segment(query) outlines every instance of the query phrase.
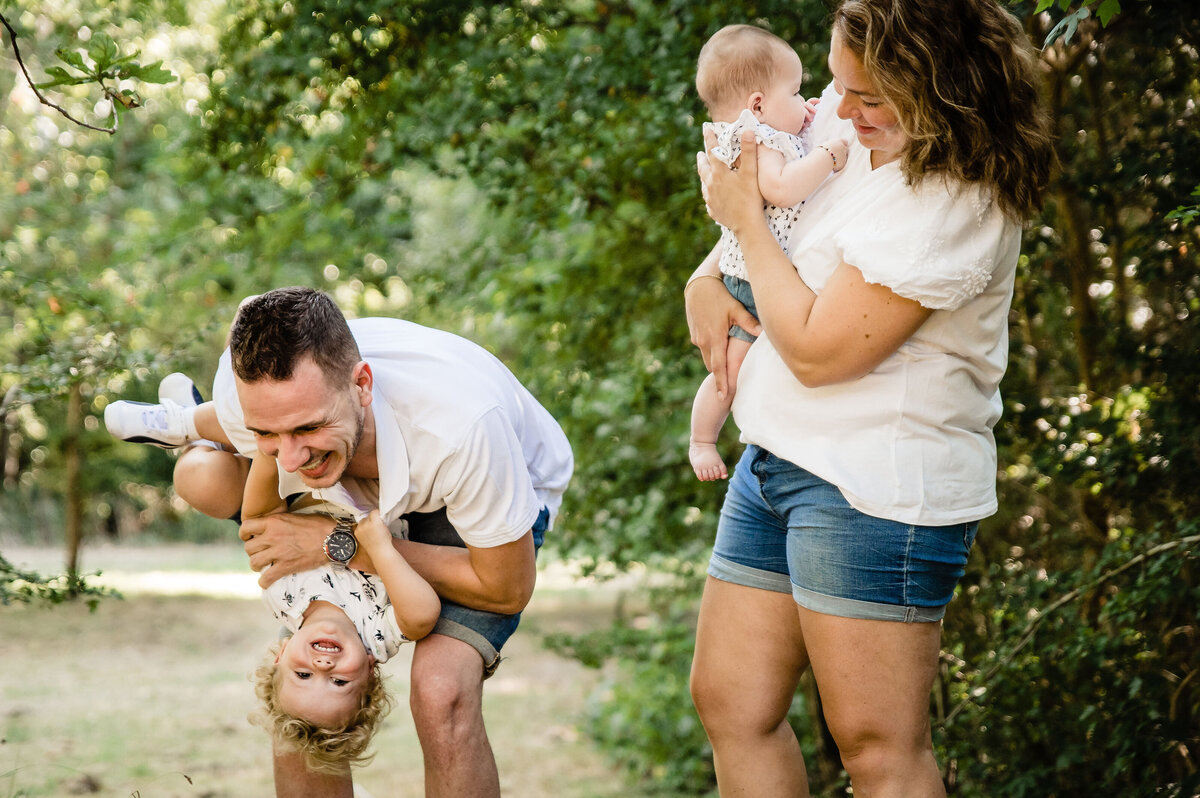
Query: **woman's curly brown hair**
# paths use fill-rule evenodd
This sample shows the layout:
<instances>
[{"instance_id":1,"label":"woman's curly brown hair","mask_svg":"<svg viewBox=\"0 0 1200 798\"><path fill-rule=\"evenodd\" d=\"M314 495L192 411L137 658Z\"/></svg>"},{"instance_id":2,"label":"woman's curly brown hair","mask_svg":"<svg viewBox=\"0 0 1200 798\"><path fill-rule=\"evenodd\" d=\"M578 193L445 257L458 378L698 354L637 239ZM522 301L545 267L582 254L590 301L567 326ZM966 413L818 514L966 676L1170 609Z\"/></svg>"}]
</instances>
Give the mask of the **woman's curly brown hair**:
<instances>
[{"instance_id":1,"label":"woman's curly brown hair","mask_svg":"<svg viewBox=\"0 0 1200 798\"><path fill-rule=\"evenodd\" d=\"M901 158L901 169L913 185L934 173L991 186L1002 209L1013 219L1028 219L1041 205L1055 158L1049 122L1039 95L1034 50L1016 19L993 0L844 0L835 12L833 26L845 46L859 58L883 100L895 109L909 142Z\"/></svg>"},{"instance_id":2,"label":"woman's curly brown hair","mask_svg":"<svg viewBox=\"0 0 1200 798\"><path fill-rule=\"evenodd\" d=\"M253 679L256 694L263 706L249 716L251 722L267 730L279 749L301 753L308 771L331 774L344 773L348 767L366 765L374 756L366 752L381 719L391 709L392 700L385 688L379 664L373 665L360 701L359 709L344 728L325 728L288 714L281 709L277 701L278 667L276 660L284 641L279 639L269 647L267 655L254 672Z\"/></svg>"}]
</instances>

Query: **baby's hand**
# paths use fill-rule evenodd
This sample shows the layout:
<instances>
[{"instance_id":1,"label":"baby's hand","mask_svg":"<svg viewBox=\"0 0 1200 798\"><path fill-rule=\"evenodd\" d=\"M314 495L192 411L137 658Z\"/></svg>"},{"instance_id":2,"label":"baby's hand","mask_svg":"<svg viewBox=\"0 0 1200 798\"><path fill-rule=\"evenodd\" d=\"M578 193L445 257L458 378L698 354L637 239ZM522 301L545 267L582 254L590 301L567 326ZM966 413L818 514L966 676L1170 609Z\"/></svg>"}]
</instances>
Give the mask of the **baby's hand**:
<instances>
[{"instance_id":1,"label":"baby's hand","mask_svg":"<svg viewBox=\"0 0 1200 798\"><path fill-rule=\"evenodd\" d=\"M805 100L806 117L801 129L802 131L810 126L814 119L818 104L820 103L820 97Z\"/></svg>"},{"instance_id":2,"label":"baby's hand","mask_svg":"<svg viewBox=\"0 0 1200 798\"><path fill-rule=\"evenodd\" d=\"M373 510L367 517L358 523L355 534L358 541L370 554L380 550L387 550L392 549L392 536L390 530L383 522L379 510Z\"/></svg>"},{"instance_id":3,"label":"baby's hand","mask_svg":"<svg viewBox=\"0 0 1200 798\"><path fill-rule=\"evenodd\" d=\"M848 143L844 140L834 139L823 142L818 146L827 151L831 156L833 163L833 171L838 172L842 170L846 164L848 153Z\"/></svg>"}]
</instances>

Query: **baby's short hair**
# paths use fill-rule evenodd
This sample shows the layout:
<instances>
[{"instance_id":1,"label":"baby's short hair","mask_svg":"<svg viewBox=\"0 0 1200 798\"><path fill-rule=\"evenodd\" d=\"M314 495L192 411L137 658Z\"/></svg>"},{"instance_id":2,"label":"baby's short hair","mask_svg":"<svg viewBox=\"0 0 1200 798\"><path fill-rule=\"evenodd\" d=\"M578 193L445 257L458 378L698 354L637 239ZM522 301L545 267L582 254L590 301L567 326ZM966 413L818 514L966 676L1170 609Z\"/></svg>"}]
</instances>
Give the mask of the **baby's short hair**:
<instances>
[{"instance_id":1,"label":"baby's short hair","mask_svg":"<svg viewBox=\"0 0 1200 798\"><path fill-rule=\"evenodd\" d=\"M724 27L716 32L702 47L698 60L696 82L697 92L712 116L716 109L733 101L739 101L755 91L765 91L776 74L781 48L791 49L786 41L764 29L750 25L738 24Z\"/></svg>"},{"instance_id":2,"label":"baby's short hair","mask_svg":"<svg viewBox=\"0 0 1200 798\"><path fill-rule=\"evenodd\" d=\"M379 663L373 664L357 711L344 728L325 728L286 713L278 704L278 664L276 660L284 641L280 640L272 643L265 658L255 671L253 678L256 694L262 703L261 707L250 715L251 722L267 730L280 750L300 753L308 771L331 774L343 773L351 765L360 766L369 762L374 755L365 753L381 720L391 708L392 700L385 689Z\"/></svg>"}]
</instances>

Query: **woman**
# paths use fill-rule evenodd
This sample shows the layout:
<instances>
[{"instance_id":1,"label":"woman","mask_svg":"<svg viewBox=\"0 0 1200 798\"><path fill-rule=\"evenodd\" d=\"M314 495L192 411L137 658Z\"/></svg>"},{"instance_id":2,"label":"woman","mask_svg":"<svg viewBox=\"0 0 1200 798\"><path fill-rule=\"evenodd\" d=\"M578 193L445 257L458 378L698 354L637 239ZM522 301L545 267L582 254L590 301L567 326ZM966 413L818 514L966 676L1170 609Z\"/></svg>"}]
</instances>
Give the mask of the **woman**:
<instances>
[{"instance_id":1,"label":"woman","mask_svg":"<svg viewBox=\"0 0 1200 798\"><path fill-rule=\"evenodd\" d=\"M1038 105L1032 52L1018 24L992 0L845 0L835 13L829 64L835 80L821 103L824 120L851 138L847 166L811 197L792 232L790 262L765 226L756 180L755 143L748 136L737 169L700 159L705 193L712 217L734 231L742 245L764 332L742 365L733 411L748 447L728 488L701 607L692 680L693 698L711 740L721 795L808 795L803 757L785 717L800 675L810 667L856 796L944 796L930 738L929 695L937 667L942 616L964 567L979 520L996 510L994 425L1001 411L997 387L1007 361L1006 323L1020 241L1020 225L1039 205L1053 159L1047 123ZM723 292L710 255L685 288L690 328L708 366L722 381L724 340L729 324L754 325Z\"/></svg>"}]
</instances>

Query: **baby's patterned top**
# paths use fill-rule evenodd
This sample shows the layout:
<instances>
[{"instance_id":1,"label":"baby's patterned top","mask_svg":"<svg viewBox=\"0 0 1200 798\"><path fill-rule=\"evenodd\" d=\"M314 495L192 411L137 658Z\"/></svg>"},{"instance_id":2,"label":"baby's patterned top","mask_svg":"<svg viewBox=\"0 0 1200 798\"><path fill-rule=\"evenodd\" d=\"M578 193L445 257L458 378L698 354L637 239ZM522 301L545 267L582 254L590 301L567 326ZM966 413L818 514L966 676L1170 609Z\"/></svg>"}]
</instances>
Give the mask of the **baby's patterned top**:
<instances>
[{"instance_id":1,"label":"baby's patterned top","mask_svg":"<svg viewBox=\"0 0 1200 798\"><path fill-rule=\"evenodd\" d=\"M340 607L355 625L367 651L382 663L398 652L401 644L408 641L398 627L392 605L381 580L376 576L361 571L330 565L284 576L263 591L263 601L278 620L293 632L300 628L305 610L312 601L325 601Z\"/></svg>"},{"instance_id":2,"label":"baby's patterned top","mask_svg":"<svg viewBox=\"0 0 1200 798\"><path fill-rule=\"evenodd\" d=\"M744 131L754 128L758 143L783 153L787 162L798 160L810 151L806 128L799 136L780 131L759 122L751 110L745 109L736 121L730 123L710 122L703 125L704 131L713 130L717 139L717 145L712 152L713 156L731 166L741 153L741 138ZM719 262L721 273L747 280L742 249L732 232L721 225L721 257ZM780 207L768 203L764 209L771 231L787 254L787 242L790 230L801 206Z\"/></svg>"}]
</instances>

